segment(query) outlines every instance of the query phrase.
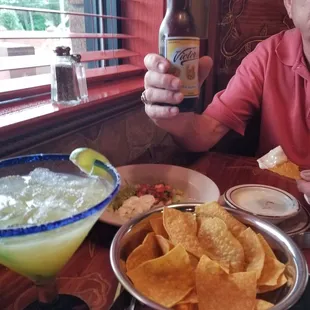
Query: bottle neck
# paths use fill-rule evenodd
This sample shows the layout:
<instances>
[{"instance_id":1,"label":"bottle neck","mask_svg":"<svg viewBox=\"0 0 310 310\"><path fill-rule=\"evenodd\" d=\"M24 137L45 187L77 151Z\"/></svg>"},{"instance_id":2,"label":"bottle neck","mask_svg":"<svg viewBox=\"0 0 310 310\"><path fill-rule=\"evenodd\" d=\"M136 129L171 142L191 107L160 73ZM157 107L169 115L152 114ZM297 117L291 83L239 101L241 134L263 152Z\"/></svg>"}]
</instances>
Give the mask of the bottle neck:
<instances>
[{"instance_id":1,"label":"bottle neck","mask_svg":"<svg viewBox=\"0 0 310 310\"><path fill-rule=\"evenodd\" d=\"M190 9L191 1L192 0L167 0L167 9L172 10L186 10Z\"/></svg>"}]
</instances>

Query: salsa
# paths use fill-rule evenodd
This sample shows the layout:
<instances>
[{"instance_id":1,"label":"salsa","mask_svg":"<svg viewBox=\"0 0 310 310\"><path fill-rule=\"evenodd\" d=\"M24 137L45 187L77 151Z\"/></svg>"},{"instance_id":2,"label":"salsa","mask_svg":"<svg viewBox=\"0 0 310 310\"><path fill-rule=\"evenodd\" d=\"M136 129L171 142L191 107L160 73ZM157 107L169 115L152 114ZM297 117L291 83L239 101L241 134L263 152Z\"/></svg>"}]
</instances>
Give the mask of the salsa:
<instances>
[{"instance_id":1,"label":"salsa","mask_svg":"<svg viewBox=\"0 0 310 310\"><path fill-rule=\"evenodd\" d=\"M111 204L114 211L115 211L122 207L123 203L128 199L135 196L140 197L147 195L151 195L154 197L155 201L152 207L155 206L165 206L174 203L181 202L182 196L183 196L183 192L179 190L172 187L171 185L160 182L162 183L151 184L147 184L127 185L123 188L120 191L116 197Z\"/></svg>"}]
</instances>

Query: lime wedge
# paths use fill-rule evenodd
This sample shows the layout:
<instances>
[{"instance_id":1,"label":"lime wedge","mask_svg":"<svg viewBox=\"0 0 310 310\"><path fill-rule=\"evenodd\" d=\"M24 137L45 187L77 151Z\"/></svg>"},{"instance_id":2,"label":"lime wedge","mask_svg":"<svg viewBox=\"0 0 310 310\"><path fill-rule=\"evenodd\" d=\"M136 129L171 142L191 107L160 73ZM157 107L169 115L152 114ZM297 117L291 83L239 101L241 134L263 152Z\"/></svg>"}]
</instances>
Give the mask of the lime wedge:
<instances>
[{"instance_id":1,"label":"lime wedge","mask_svg":"<svg viewBox=\"0 0 310 310\"><path fill-rule=\"evenodd\" d=\"M95 175L103 177L107 175L108 174L99 167L94 166L95 161L97 160L106 164L110 161L103 155L92 149L88 148L79 148L77 149L76 149L71 153L69 158L71 162L75 164L79 169L87 174L91 175Z\"/></svg>"}]
</instances>

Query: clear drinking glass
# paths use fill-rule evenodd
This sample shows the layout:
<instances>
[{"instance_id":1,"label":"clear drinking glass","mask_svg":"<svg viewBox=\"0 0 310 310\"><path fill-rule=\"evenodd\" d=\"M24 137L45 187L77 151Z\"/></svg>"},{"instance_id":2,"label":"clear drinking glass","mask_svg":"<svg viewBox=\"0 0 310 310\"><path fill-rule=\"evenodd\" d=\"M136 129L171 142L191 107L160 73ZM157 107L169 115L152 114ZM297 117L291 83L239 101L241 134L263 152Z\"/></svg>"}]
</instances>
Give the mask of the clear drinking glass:
<instances>
[{"instance_id":1,"label":"clear drinking glass","mask_svg":"<svg viewBox=\"0 0 310 310\"><path fill-rule=\"evenodd\" d=\"M102 175L99 180L107 189L102 197L100 196L98 204L86 206L81 212L55 221L37 225L20 225L17 220L10 226L0 230L0 264L32 280L37 288L37 300L23 310L36 310L41 309L56 310L69 310L74 309L84 310L89 309L86 303L76 296L58 294L55 282L56 275L68 261L80 245L102 213L104 209L118 192L120 184L120 178L115 168L109 164L95 161L96 171ZM54 172L64 174L69 177L76 176L82 177L86 185L95 179L80 171L69 159L69 155L49 154L40 154L13 158L0 161L0 178L11 176L26 176L37 167L46 168ZM12 188L12 181L9 177L1 180L8 189ZM4 224L5 216L4 211L0 209L0 220ZM69 190L73 183L59 184ZM0 195L0 199L7 198ZM61 211L60 205L57 210Z\"/></svg>"}]
</instances>

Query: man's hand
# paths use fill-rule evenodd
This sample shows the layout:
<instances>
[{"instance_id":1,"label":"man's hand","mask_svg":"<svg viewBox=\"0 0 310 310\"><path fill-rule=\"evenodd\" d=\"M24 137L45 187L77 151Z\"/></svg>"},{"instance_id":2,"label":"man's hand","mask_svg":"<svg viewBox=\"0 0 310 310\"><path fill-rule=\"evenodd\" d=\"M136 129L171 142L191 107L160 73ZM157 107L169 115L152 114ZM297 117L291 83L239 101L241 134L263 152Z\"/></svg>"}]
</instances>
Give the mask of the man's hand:
<instances>
[{"instance_id":1,"label":"man's hand","mask_svg":"<svg viewBox=\"0 0 310 310\"><path fill-rule=\"evenodd\" d=\"M302 180L298 180L297 183L298 188L300 192L304 193L306 196L310 198L310 170L306 170L301 172L301 176Z\"/></svg>"},{"instance_id":2,"label":"man's hand","mask_svg":"<svg viewBox=\"0 0 310 310\"><path fill-rule=\"evenodd\" d=\"M151 118L156 125L171 134L175 141L180 145L188 150L196 152L207 151L221 139L229 130L228 128L216 120L206 115L199 115L192 113L179 113L178 104L181 103L184 97L181 91L181 80L173 75L169 73L170 65L169 61L158 55L154 54L150 54L145 57L145 65L148 70L145 76L145 96L147 101L155 104L146 104L145 107L146 114ZM207 77L212 67L213 62L211 58L206 56L201 58L199 62L199 81L200 87ZM156 105L156 103L167 103L175 106L162 106Z\"/></svg>"},{"instance_id":3,"label":"man's hand","mask_svg":"<svg viewBox=\"0 0 310 310\"><path fill-rule=\"evenodd\" d=\"M176 117L179 113L178 104L181 103L184 97L180 90L181 90L181 80L173 75L169 74L170 64L168 60L156 54L148 54L144 60L145 65L148 70L145 76L145 96L147 101L155 103L166 103L176 105L175 107L169 107L154 105L146 105L145 110L148 116L155 121L163 119L170 119ZM212 67L213 62L210 57L205 56L200 59L199 66L199 81L201 86L207 77Z\"/></svg>"}]
</instances>

